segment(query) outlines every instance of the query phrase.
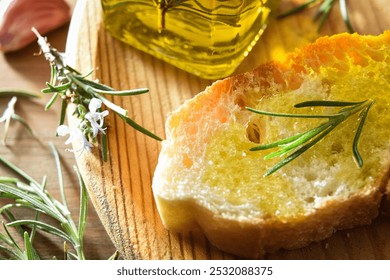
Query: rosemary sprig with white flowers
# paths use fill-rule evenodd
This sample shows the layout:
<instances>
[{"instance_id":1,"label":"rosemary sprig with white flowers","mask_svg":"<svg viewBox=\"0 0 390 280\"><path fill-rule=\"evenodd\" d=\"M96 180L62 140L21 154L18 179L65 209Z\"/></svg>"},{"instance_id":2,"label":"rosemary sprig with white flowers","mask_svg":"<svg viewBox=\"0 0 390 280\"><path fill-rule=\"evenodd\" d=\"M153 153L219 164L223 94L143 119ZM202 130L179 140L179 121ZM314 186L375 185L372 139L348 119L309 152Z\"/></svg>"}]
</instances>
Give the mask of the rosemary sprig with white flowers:
<instances>
[{"instance_id":1,"label":"rosemary sprig with white flowers","mask_svg":"<svg viewBox=\"0 0 390 280\"><path fill-rule=\"evenodd\" d=\"M81 260L85 259L83 248L83 239L86 223L87 216L88 198L85 185L77 169L75 171L78 177L80 186L80 208L78 225L77 227L68 208L64 192L62 175L59 157L57 152L53 145L51 145L52 152L54 156L58 173L59 186L62 198L62 202L58 201L47 192L46 187L46 176L40 184L25 172L4 158L0 157L0 163L15 172L21 179L10 177L0 177L0 197L14 200L0 208L0 214L5 215L10 222L5 224L3 220L3 225L5 233L0 233L0 250L12 259L41 259L33 244L36 231L39 230L61 238L67 243L69 243L73 246L75 253L68 251L64 252L66 259L77 259ZM29 219L17 220L12 213L12 209L22 207L35 211L35 219ZM16 242L9 230L11 226L21 235L24 241L24 249ZM51 217L59 223L57 227L39 220L41 214ZM29 233L27 229L31 229Z\"/></svg>"},{"instance_id":2,"label":"rosemary sprig with white flowers","mask_svg":"<svg viewBox=\"0 0 390 280\"><path fill-rule=\"evenodd\" d=\"M24 97L37 97L37 96L33 94L28 92L7 89L3 90L0 90L0 97L10 96L14 95L13 96L8 103L7 107L0 118L0 123L4 123L4 130L2 140L2 144L6 146L6 141L11 121L12 120L16 121L22 124L28 131L32 136L33 134L32 130L31 128L25 120L19 115L15 113L15 105L17 101L17 97L15 95L21 96Z\"/></svg>"},{"instance_id":3,"label":"rosemary sprig with white flowers","mask_svg":"<svg viewBox=\"0 0 390 280\"><path fill-rule=\"evenodd\" d=\"M251 151L265 150L273 148L278 148L277 150L267 155L264 159L270 159L278 156L282 157L286 155L288 156L267 171L264 176L270 175L284 166L302 154L321 140L340 124L350 117L359 112L360 121L354 137L352 148L354 157L359 167L363 167L363 160L358 150L358 142L369 110L374 102L374 100L368 100L357 102L331 101L318 101L314 100L300 103L295 105L296 108L313 107L323 106L326 107L342 107L337 113L333 114L320 115L277 113L258 110L247 107L248 110L257 114L276 117L309 118L323 118L329 120L310 130L303 132L269 144L261 145L251 148Z\"/></svg>"},{"instance_id":4,"label":"rosemary sprig with white flowers","mask_svg":"<svg viewBox=\"0 0 390 280\"><path fill-rule=\"evenodd\" d=\"M63 136L69 134L70 136L66 143L70 143L76 140L81 142L81 147L74 152L89 150L93 147L92 143L96 141L98 134L102 136L101 140L103 156L104 161L107 153L106 130L107 128L104 122L104 118L109 114L108 110L101 111L102 104L119 116L125 122L137 130L154 139L161 141L162 139L153 133L144 128L128 117L128 111L116 105L103 96L106 95L113 95L122 96L137 95L149 92L146 88L118 91L106 85L87 79L91 72L84 76L66 63L66 56L58 51L49 44L45 38L41 36L34 27L32 31L36 34L40 48L46 59L50 62L51 68L51 79L46 88L42 90L43 93L52 94L52 97L46 106L48 110L59 97L62 101L60 122L57 131L58 135ZM79 121L78 126L74 128L70 128L64 125L66 109L69 103L75 104L76 108L74 114L78 117Z\"/></svg>"},{"instance_id":5,"label":"rosemary sprig with white flowers","mask_svg":"<svg viewBox=\"0 0 390 280\"><path fill-rule=\"evenodd\" d=\"M336 0L310 0L302 4L285 12L278 16L280 18L286 17L295 14L308 8L320 2L322 2L318 10L314 16L314 21L318 20L319 22L318 30L319 32L322 28L332 9L336 2ZM348 30L348 32L353 33L354 31L349 19L346 0L339 0L340 10L343 20Z\"/></svg>"}]
</instances>

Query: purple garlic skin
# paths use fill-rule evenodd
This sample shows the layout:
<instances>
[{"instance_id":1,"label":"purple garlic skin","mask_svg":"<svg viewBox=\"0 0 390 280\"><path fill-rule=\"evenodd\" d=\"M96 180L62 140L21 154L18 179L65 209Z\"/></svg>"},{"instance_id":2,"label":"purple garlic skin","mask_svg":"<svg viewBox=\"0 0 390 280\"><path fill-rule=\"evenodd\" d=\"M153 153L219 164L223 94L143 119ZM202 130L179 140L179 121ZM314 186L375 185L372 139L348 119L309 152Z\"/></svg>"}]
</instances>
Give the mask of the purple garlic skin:
<instances>
[{"instance_id":1,"label":"purple garlic skin","mask_svg":"<svg viewBox=\"0 0 390 280\"><path fill-rule=\"evenodd\" d=\"M42 35L61 26L68 22L71 16L71 8L65 0L13 0L8 7L4 14L0 27L0 50L3 52L10 52L18 50L26 46L37 39L31 28L35 27Z\"/></svg>"}]
</instances>

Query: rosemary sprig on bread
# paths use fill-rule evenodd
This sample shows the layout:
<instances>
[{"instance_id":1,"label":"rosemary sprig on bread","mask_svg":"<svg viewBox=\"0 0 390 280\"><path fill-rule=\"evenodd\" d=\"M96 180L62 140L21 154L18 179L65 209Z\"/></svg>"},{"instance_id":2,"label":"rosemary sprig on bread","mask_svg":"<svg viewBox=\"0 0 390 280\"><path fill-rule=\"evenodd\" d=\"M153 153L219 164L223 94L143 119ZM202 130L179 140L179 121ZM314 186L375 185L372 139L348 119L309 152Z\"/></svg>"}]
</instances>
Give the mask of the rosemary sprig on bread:
<instances>
[{"instance_id":1,"label":"rosemary sprig on bread","mask_svg":"<svg viewBox=\"0 0 390 280\"><path fill-rule=\"evenodd\" d=\"M269 144L260 145L252 148L249 150L254 151L265 150L277 147L279 149L265 156L264 159L270 159L284 156L291 152L292 153L274 166L265 173L264 176L268 176L275 172L305 152L329 134L334 129L351 116L355 115L356 113L361 112L359 116L360 118L359 124L354 137L352 148L354 157L359 167L363 167L363 160L358 150L358 143L368 112L374 101L372 100L367 100L359 102L331 101L321 100L313 100L299 103L294 106L295 108L316 107L322 106L327 107L341 107L343 108L334 114L325 114L321 115L311 114L287 114L270 112L258 110L253 108L247 107L248 110L257 114L278 117L305 118L325 118L329 120L311 129Z\"/></svg>"},{"instance_id":2,"label":"rosemary sprig on bread","mask_svg":"<svg viewBox=\"0 0 390 280\"><path fill-rule=\"evenodd\" d=\"M233 76L216 82L170 114L166 124L166 139L163 143L153 180L153 190L158 209L164 224L170 230L181 232L199 229L203 231L210 242L222 250L247 258L258 258L281 248L288 249L300 248L312 242L326 239L337 230L368 224L377 216L381 200L387 192L390 173L390 113L390 83L389 79L390 31L377 36L364 36L346 33L322 38L288 55L284 61L271 61L258 67L252 71ZM272 155L300 155L270 176L262 176L278 164L279 158L266 159L269 150L250 151L252 147L275 142L281 145L280 140L287 138L288 142ZM284 112L277 116L266 116L248 111L247 107L266 112ZM306 116L298 119L290 116L298 113ZM361 168L355 168L354 156ZM357 150L359 138L361 144Z\"/></svg>"}]
</instances>

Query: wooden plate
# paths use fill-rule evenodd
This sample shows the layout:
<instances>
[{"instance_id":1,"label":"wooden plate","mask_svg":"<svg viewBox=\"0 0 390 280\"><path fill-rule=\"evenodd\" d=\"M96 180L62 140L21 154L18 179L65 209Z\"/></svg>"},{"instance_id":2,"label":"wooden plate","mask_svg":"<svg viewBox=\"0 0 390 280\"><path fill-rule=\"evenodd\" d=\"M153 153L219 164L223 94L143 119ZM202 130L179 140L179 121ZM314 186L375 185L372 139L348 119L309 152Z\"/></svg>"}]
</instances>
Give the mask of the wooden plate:
<instances>
[{"instance_id":1,"label":"wooden plate","mask_svg":"<svg viewBox=\"0 0 390 280\"><path fill-rule=\"evenodd\" d=\"M117 249L125 259L231 259L236 257L222 252L210 244L202 233L177 234L165 230L160 220L152 194L151 183L161 144L124 125L120 119L111 114L108 118L108 138L109 156L106 162L102 161L98 146L90 153L85 153L77 157L77 163L87 184L92 201L108 233ZM101 7L99 1L78 0L70 28L67 45L67 52L70 56L70 64L86 73L92 68L96 69L95 76L102 82L118 89L126 89L147 87L151 90L147 95L128 97L114 97L113 102L128 110L130 117L158 135L164 136L164 124L168 113L205 88L211 81L200 79L139 51L114 39L104 30ZM298 250L288 251L284 250L265 256L270 259L390 259L390 223L385 217L379 217L369 226L337 232L329 239ZM236 72L247 71L268 60L283 57L286 52L311 42L321 35L337 33L346 31L337 4L329 19L319 35L316 31L317 26L311 19L316 7L301 14L281 20L272 20L263 36L248 57ZM368 34L379 34L390 27L388 0L357 0L348 2L352 24L359 33ZM301 1L286 1L282 1L281 9L287 9ZM75 122L73 118L69 116L69 123Z\"/></svg>"}]
</instances>

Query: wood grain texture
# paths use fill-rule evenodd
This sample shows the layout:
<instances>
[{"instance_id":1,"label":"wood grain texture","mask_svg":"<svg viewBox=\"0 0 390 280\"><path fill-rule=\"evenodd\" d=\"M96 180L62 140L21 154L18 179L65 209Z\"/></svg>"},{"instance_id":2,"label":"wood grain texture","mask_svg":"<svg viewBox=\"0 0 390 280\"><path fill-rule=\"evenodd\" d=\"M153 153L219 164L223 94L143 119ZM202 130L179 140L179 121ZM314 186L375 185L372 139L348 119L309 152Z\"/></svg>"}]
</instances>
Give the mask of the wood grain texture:
<instances>
[{"instance_id":1,"label":"wood grain texture","mask_svg":"<svg viewBox=\"0 0 390 280\"><path fill-rule=\"evenodd\" d=\"M232 259L236 257L220 251L209 243L203 234L196 232L185 234L177 234L165 230L159 217L153 198L151 183L160 148L160 143L147 137L124 124L118 117L111 114L108 118L108 138L109 156L106 162L102 162L98 144L91 153L84 153L76 159L87 185L94 205L104 226L116 247L125 259ZM96 69L95 76L102 82L118 89L147 87L151 90L147 95L128 97L112 97L113 102L128 110L130 117L158 135L164 136L164 125L167 115L185 101L204 89L211 81L203 80L132 48L111 37L104 29L102 21L102 13L99 1L79 0L68 40L67 50L71 55L75 67L85 72L92 68ZM381 216L369 226L337 232L330 239L293 251L280 251L266 256L271 259L390 259L390 222ZM313 41L321 35L338 33L346 30L336 5L329 20L320 33L316 32L316 25L310 20L316 9L281 20L271 20L265 33L249 55L236 72L247 71L268 60L284 57L285 53ZM387 0L351 1L349 8L352 24L360 34L379 34L390 27L389 10ZM287 9L301 1L282 1L281 9ZM70 116L69 121L74 124L74 119Z\"/></svg>"}]
</instances>

